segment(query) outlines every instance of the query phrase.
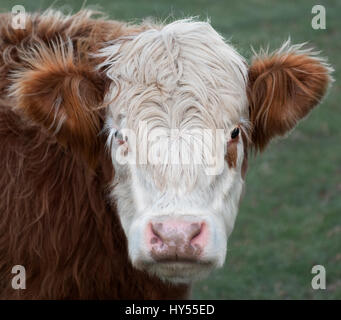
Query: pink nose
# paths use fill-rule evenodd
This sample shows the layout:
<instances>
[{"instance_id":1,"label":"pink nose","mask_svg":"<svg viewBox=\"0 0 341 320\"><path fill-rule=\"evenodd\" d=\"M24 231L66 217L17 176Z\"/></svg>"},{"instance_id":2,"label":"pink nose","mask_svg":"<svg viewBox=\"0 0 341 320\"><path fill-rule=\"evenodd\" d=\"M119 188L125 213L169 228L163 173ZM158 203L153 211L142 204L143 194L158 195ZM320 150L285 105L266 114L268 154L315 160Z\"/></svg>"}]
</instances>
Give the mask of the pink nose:
<instances>
[{"instance_id":1,"label":"pink nose","mask_svg":"<svg viewBox=\"0 0 341 320\"><path fill-rule=\"evenodd\" d=\"M167 220L169 221L157 222L151 222L147 229L147 239L151 256L157 261L169 262L174 261L194 261L198 260L207 242L208 234L207 225L203 222L191 222L175 220Z\"/></svg>"}]
</instances>

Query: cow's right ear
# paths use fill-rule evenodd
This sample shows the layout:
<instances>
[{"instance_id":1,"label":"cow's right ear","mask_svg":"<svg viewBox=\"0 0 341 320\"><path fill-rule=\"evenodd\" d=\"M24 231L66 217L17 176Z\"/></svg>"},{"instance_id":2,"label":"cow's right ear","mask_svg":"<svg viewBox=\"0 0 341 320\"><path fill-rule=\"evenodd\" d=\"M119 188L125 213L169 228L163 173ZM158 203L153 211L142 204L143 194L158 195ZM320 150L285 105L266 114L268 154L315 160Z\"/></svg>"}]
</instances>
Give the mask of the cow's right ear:
<instances>
[{"instance_id":1,"label":"cow's right ear","mask_svg":"<svg viewBox=\"0 0 341 320\"><path fill-rule=\"evenodd\" d=\"M85 54L75 49L71 42L47 45L43 44L38 45L29 52L23 52L22 67L13 73L11 93L17 100L17 106L29 119L45 128L51 135L55 136L58 142L84 158L93 166L96 161L99 146L98 135L101 129L103 120L101 108L104 97L106 84L104 78L95 70L94 65Z\"/></svg>"}]
</instances>

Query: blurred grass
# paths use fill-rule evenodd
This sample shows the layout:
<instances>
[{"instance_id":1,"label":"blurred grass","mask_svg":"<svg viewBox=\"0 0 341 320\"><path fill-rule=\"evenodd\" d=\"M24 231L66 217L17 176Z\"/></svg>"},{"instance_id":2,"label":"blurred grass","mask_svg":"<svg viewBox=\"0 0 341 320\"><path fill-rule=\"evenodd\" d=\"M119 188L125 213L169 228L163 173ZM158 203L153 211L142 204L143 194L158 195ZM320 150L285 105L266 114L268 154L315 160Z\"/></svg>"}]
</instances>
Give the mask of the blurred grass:
<instances>
[{"instance_id":1,"label":"blurred grass","mask_svg":"<svg viewBox=\"0 0 341 320\"><path fill-rule=\"evenodd\" d=\"M340 39L341 21L341 0L318 1L327 9L327 30L312 30L311 25L311 9L316 1L287 1L251 0L246 1L208 0L170 0L166 1L116 0L87 0L85 6L104 10L111 18L138 22L143 18L152 16L160 20L197 16L203 19L210 18L213 26L235 45L242 54L248 58L251 54L250 45L256 48L270 44L271 48L276 48L290 35L294 44L307 41L323 51L335 69L334 77L336 81L321 107L313 111L308 120L300 124L287 139L274 141L266 152L251 161L247 179L247 187L233 234L230 240L226 265L207 279L196 284L193 290L193 298L202 299L341 299L341 114L340 107L341 93L340 89L341 45ZM66 1L22 1L0 0L0 9L9 10L16 4L23 4L28 11L42 10L51 5L66 11L80 9L85 2L76 0L71 4ZM324 265L327 272L327 290L312 290L311 285L311 268L317 264Z\"/></svg>"}]
</instances>

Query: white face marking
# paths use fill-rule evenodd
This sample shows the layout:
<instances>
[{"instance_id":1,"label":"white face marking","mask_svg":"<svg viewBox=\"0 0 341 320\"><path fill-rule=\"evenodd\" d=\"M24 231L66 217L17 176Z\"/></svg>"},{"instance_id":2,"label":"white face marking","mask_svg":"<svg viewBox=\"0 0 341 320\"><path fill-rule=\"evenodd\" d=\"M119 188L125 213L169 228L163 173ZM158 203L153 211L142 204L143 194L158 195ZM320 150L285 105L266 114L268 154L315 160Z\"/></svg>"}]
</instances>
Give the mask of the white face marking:
<instances>
[{"instance_id":1,"label":"white face marking","mask_svg":"<svg viewBox=\"0 0 341 320\"><path fill-rule=\"evenodd\" d=\"M247 68L242 57L216 33L208 23L182 19L157 30L151 29L129 39L125 39L103 49L100 55L107 58L103 64L112 83L107 99L113 100L108 111L106 125L109 134L108 143L115 168L115 179L113 183L112 196L117 203L118 212L128 241L130 259L135 266L172 282L187 282L205 275L213 268L222 266L225 260L227 240L233 228L243 185L241 170L243 158L243 140L238 139L236 167L229 168L226 162L217 175L208 175L209 153L224 156L231 131L238 125L243 126L243 119L247 118L246 76ZM195 244L200 248L196 263L174 262L157 262L151 251L165 255L189 258ZM188 230L193 223L206 226L190 244L178 240L191 235ZM205 129L213 133L221 129L222 135L214 136L209 144L203 142L204 148L197 148L203 139ZM153 235L153 231L148 231L155 222L161 222L164 228L161 234ZM141 156L140 147L164 162L155 164L148 156ZM138 162L122 164L120 160L130 157ZM194 143L187 143L186 137L193 138ZM166 238L173 232L175 236L174 240ZM124 132L132 133L125 141ZM156 244L149 244L149 234ZM118 129L120 139L113 137Z\"/></svg>"}]
</instances>

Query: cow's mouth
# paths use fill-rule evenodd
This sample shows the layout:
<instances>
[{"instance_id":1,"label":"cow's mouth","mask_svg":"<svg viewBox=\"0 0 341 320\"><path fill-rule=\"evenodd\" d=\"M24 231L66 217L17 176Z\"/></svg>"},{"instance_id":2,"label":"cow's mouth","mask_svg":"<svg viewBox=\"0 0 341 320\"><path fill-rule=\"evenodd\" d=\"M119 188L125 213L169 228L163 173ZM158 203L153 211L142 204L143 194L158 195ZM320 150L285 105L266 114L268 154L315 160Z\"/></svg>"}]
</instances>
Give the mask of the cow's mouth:
<instances>
[{"instance_id":1,"label":"cow's mouth","mask_svg":"<svg viewBox=\"0 0 341 320\"><path fill-rule=\"evenodd\" d=\"M207 261L197 261L186 259L172 260L168 259L170 260L166 260L155 262L147 262L139 263L137 267L142 270L150 274L158 277L163 280L174 283L188 283L206 277L214 268L214 263Z\"/></svg>"}]
</instances>

